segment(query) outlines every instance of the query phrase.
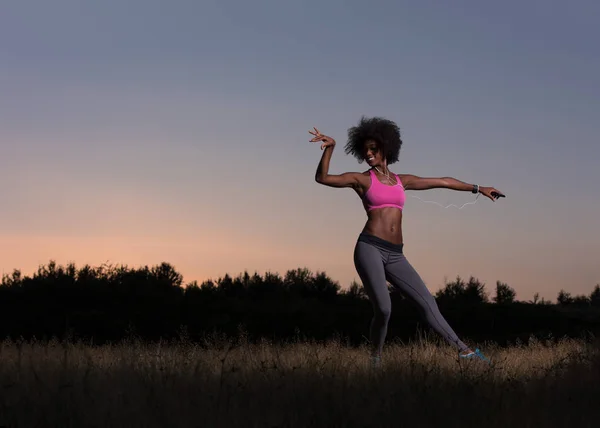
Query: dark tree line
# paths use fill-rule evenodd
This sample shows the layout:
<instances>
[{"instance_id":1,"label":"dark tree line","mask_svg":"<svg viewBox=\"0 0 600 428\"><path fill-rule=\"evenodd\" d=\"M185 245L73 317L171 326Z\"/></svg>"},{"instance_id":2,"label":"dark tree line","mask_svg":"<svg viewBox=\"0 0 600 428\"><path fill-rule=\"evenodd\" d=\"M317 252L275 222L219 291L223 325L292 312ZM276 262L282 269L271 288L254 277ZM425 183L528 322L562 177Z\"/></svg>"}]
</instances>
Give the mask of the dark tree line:
<instances>
[{"instance_id":1,"label":"dark tree line","mask_svg":"<svg viewBox=\"0 0 600 428\"><path fill-rule=\"evenodd\" d=\"M355 282L345 291L323 272L313 273L305 268L290 270L283 275L269 272L262 275L245 272L234 278L229 275L199 284L195 281L184 285L182 276L168 262L152 267L131 268L109 265L77 267L73 264L60 266L51 261L48 265L42 266L31 276L24 276L17 269L10 275L4 275L0 287L0 337L45 339L69 337L99 343L122 340L132 333L146 340L175 338L184 330L192 341L212 332L234 337L242 329L251 340L266 338L276 341L287 341L302 338L321 340L341 337L354 344L363 343L373 311L361 285ZM532 301L517 301L514 288L497 280L493 298L489 296L483 283L472 277L467 280L458 277L434 294L442 312L461 337L477 341L493 341L504 344L534 336L541 338L577 337L600 330L600 284L595 287L589 296L573 296L562 289L555 303L541 299L536 295ZM393 310L389 328L389 339L409 340L421 329L427 329L414 307L398 293L391 293Z\"/></svg>"}]
</instances>

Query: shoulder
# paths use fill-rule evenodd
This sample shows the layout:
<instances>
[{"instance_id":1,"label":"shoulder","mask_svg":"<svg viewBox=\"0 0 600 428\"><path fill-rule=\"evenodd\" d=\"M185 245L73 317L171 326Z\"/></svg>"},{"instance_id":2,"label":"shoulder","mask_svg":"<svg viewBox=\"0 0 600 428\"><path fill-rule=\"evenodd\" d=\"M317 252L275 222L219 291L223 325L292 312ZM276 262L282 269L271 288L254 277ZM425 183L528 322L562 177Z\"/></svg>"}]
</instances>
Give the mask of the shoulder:
<instances>
[{"instance_id":1,"label":"shoulder","mask_svg":"<svg viewBox=\"0 0 600 428\"><path fill-rule=\"evenodd\" d=\"M366 170L368 171L358 172L348 172L344 174L350 176L351 176L354 181L358 187L359 188L366 189L370 187L371 183L371 177L370 170Z\"/></svg>"},{"instance_id":2,"label":"shoulder","mask_svg":"<svg viewBox=\"0 0 600 428\"><path fill-rule=\"evenodd\" d=\"M356 174L360 175L359 176L359 181L360 179L363 183L370 184L371 177L372 173L372 170L370 169Z\"/></svg>"},{"instance_id":3,"label":"shoulder","mask_svg":"<svg viewBox=\"0 0 600 428\"><path fill-rule=\"evenodd\" d=\"M402 184L405 188L412 182L420 178L412 174L396 174L399 178Z\"/></svg>"},{"instance_id":4,"label":"shoulder","mask_svg":"<svg viewBox=\"0 0 600 428\"><path fill-rule=\"evenodd\" d=\"M370 183L370 173L368 169L367 171L359 172L353 172L351 173L359 184L363 186L368 186Z\"/></svg>"}]
</instances>

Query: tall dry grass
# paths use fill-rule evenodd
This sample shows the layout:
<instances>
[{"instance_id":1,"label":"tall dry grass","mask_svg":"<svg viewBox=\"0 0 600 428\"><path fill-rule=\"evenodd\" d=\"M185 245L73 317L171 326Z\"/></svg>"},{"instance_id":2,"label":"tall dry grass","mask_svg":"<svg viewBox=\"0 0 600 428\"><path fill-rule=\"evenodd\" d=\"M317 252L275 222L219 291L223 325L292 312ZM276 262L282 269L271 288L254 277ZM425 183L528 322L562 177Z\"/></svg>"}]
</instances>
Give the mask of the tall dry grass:
<instances>
[{"instance_id":1,"label":"tall dry grass","mask_svg":"<svg viewBox=\"0 0 600 428\"><path fill-rule=\"evenodd\" d=\"M391 344L386 347L383 368L377 372L369 369L367 348L350 348L337 341L322 345L311 343L293 343L284 346L214 341L207 347L185 342L166 344L146 344L134 341L126 344L93 347L78 343L0 342L0 426L19 427L382 427L600 427L600 363L596 346L582 341L564 340L557 344L532 343L507 349L485 348L494 362L491 366L475 361L458 360L454 351L425 341L410 345Z\"/></svg>"}]
</instances>

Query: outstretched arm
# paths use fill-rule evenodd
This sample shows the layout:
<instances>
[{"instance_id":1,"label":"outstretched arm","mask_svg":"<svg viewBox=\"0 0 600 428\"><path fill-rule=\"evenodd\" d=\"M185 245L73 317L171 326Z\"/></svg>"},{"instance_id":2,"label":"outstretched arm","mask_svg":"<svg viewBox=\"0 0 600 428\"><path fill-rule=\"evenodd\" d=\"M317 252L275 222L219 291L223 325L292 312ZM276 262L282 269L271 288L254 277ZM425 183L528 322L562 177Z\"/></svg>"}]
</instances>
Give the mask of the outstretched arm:
<instances>
[{"instance_id":1,"label":"outstretched arm","mask_svg":"<svg viewBox=\"0 0 600 428\"><path fill-rule=\"evenodd\" d=\"M466 183L451 177L429 178L431 177L420 177L409 174L401 174L400 177L403 185L406 190L425 190L437 188L443 188L460 191L470 191L474 193L480 193L494 201L496 199L505 196L499 191L492 187L484 187Z\"/></svg>"},{"instance_id":2,"label":"outstretched arm","mask_svg":"<svg viewBox=\"0 0 600 428\"><path fill-rule=\"evenodd\" d=\"M474 185L463 182L451 177L429 178L431 177L420 177L408 174L399 174L403 185L406 190L425 190L437 188L445 188L460 191L471 191L474 189Z\"/></svg>"}]
</instances>

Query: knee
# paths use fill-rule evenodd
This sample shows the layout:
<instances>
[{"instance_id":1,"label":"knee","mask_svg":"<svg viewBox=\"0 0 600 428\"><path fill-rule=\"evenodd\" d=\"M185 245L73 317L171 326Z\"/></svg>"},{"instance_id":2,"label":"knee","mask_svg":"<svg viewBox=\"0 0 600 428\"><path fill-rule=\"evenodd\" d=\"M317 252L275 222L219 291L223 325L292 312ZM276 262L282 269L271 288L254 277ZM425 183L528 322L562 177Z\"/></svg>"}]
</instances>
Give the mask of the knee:
<instances>
[{"instance_id":1,"label":"knee","mask_svg":"<svg viewBox=\"0 0 600 428\"><path fill-rule=\"evenodd\" d=\"M382 306L384 307L380 307L374 308L374 314L375 318L384 322L386 322L390 319L391 313L391 307L389 306Z\"/></svg>"}]
</instances>

